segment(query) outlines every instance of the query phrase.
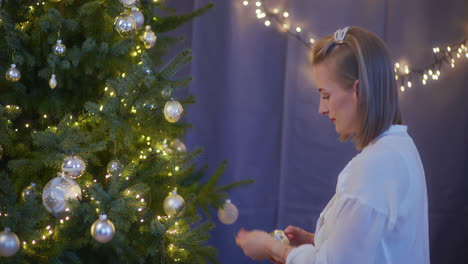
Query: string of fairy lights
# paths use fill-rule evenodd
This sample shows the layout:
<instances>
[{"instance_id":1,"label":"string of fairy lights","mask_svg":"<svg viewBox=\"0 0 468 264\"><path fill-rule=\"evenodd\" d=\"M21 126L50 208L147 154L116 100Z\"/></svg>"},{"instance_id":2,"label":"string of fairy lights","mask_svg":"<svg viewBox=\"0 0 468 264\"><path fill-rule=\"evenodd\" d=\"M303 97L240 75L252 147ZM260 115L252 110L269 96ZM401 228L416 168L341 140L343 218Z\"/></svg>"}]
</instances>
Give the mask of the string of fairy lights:
<instances>
[{"instance_id":1,"label":"string of fairy lights","mask_svg":"<svg viewBox=\"0 0 468 264\"><path fill-rule=\"evenodd\" d=\"M466 36L463 40L443 47L433 47L433 59L431 63L419 68L414 68L402 62L397 62L394 64L395 78L398 82L401 92L405 92L408 88L412 88L415 83L419 82L423 85L427 85L431 80L436 82L440 77L443 66L449 66L453 69L456 65L457 61L464 58L468 59L468 39ZM289 36L295 38L307 48L311 49L315 42L315 38L311 34L307 32L299 25L294 25L290 12L281 10L278 8L271 9L266 6L264 0L251 1L245 0L241 0L243 6L247 8L254 7L256 17L264 23L265 27L275 27L281 32L283 32Z\"/></svg>"}]
</instances>

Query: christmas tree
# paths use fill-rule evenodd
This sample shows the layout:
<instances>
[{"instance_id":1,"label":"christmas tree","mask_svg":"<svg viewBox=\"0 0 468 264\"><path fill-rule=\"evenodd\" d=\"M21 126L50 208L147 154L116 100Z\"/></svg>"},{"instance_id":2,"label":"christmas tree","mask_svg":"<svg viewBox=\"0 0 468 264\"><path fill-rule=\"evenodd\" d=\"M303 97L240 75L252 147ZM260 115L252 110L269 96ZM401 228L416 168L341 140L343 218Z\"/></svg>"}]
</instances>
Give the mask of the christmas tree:
<instances>
[{"instance_id":1,"label":"christmas tree","mask_svg":"<svg viewBox=\"0 0 468 264\"><path fill-rule=\"evenodd\" d=\"M165 63L162 58L179 38L166 34L210 9L208 5L187 14L178 14L161 0L41 0L0 0L0 72L6 74L0 80L0 229L0 263L197 263L216 262L216 249L205 244L214 223L210 220L209 209L221 206L227 190L249 181L235 183L221 187L216 184L223 171L224 164L210 177L203 179L206 170L197 168L193 160L201 150L188 152L181 140L190 125L179 120L185 107L194 102L192 95L177 99L177 90L190 86L191 78L178 73L191 59L191 52L186 49Z\"/></svg>"}]
</instances>

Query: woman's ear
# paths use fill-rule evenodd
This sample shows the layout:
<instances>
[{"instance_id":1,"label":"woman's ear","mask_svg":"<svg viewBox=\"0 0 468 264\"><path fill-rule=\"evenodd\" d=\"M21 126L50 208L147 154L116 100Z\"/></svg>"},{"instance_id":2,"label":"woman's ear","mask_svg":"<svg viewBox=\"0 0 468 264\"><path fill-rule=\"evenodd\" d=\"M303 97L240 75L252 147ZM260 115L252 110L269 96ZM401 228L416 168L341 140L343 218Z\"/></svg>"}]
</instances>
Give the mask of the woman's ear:
<instances>
[{"instance_id":1,"label":"woman's ear","mask_svg":"<svg viewBox=\"0 0 468 264\"><path fill-rule=\"evenodd\" d=\"M352 86L353 92L354 94L356 99L358 98L359 92L359 80L355 80L354 84L353 82L353 88Z\"/></svg>"}]
</instances>

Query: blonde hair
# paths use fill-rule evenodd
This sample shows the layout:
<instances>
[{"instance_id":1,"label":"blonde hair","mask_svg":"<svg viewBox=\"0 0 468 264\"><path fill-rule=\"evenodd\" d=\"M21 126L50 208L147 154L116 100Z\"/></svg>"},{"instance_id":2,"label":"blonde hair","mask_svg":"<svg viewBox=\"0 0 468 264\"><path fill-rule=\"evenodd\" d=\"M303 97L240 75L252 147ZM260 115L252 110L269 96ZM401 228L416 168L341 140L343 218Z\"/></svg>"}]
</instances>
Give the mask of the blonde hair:
<instances>
[{"instance_id":1,"label":"blonde hair","mask_svg":"<svg viewBox=\"0 0 468 264\"><path fill-rule=\"evenodd\" d=\"M352 136L354 143L358 149L362 149L368 145L393 124L402 124L402 117L399 109L398 94L393 68L388 49L383 41L374 34L362 28L356 27L350 27L342 43L335 42L334 36L330 35L318 41L314 47L312 54L313 65L319 64L325 61L329 61L336 81L351 89L356 80L359 80L358 87L358 108L357 110L359 123L358 132L354 135L341 135L339 140L346 141Z\"/></svg>"}]
</instances>

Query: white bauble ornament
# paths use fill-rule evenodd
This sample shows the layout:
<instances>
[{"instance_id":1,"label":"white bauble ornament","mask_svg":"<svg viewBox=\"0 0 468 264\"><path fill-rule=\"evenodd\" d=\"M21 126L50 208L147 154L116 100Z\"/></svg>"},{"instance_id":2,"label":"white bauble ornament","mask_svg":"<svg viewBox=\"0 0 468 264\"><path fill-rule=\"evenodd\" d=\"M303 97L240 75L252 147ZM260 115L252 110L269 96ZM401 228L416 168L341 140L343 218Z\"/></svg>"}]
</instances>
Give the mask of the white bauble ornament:
<instances>
[{"instance_id":1,"label":"white bauble ornament","mask_svg":"<svg viewBox=\"0 0 468 264\"><path fill-rule=\"evenodd\" d=\"M120 1L125 7L129 8L135 6L137 4L138 0L120 0Z\"/></svg>"},{"instance_id":2,"label":"white bauble ornament","mask_svg":"<svg viewBox=\"0 0 468 264\"><path fill-rule=\"evenodd\" d=\"M182 105L177 101L176 100L172 100L167 102L166 103L164 109L164 113L166 120L172 123L174 123L176 122L182 117L183 109Z\"/></svg>"},{"instance_id":3,"label":"white bauble ornament","mask_svg":"<svg viewBox=\"0 0 468 264\"><path fill-rule=\"evenodd\" d=\"M66 47L63 43L62 45L62 40L59 39L55 45L53 45L52 49L53 53L59 56L64 56L66 51Z\"/></svg>"},{"instance_id":4,"label":"white bauble ornament","mask_svg":"<svg viewBox=\"0 0 468 264\"><path fill-rule=\"evenodd\" d=\"M38 198L40 194L37 186L34 182L30 184L32 185L27 186L22 192L22 198L24 201L28 200L32 200Z\"/></svg>"},{"instance_id":5,"label":"white bauble ornament","mask_svg":"<svg viewBox=\"0 0 468 264\"><path fill-rule=\"evenodd\" d=\"M132 7L132 9L130 13L133 17L136 23L136 28L139 29L139 28L143 27L144 23L144 17L142 13L141 13L137 7Z\"/></svg>"},{"instance_id":6,"label":"white bauble ornament","mask_svg":"<svg viewBox=\"0 0 468 264\"><path fill-rule=\"evenodd\" d=\"M82 176L86 168L86 165L84 161L78 156L69 156L64 159L64 160L62 164L62 171L64 175L72 179L74 179L78 178Z\"/></svg>"},{"instance_id":7,"label":"white bauble ornament","mask_svg":"<svg viewBox=\"0 0 468 264\"><path fill-rule=\"evenodd\" d=\"M70 199L81 199L81 189L77 183L73 180L60 174L60 176L52 179L48 182L44 188L42 195L43 204L48 211L52 213L59 213L64 212L67 205L67 201Z\"/></svg>"},{"instance_id":8,"label":"white bauble ornament","mask_svg":"<svg viewBox=\"0 0 468 264\"><path fill-rule=\"evenodd\" d=\"M146 49L148 49L152 48L155 44L157 40L157 38L156 34L152 31L150 26L148 24L145 28L145 30L141 36L140 35L140 39L143 43Z\"/></svg>"},{"instance_id":9,"label":"white bauble ornament","mask_svg":"<svg viewBox=\"0 0 468 264\"><path fill-rule=\"evenodd\" d=\"M125 37L131 34L135 31L136 27L136 22L132 15L126 12L121 14L115 19L114 26L117 31L121 36Z\"/></svg>"},{"instance_id":10,"label":"white bauble ornament","mask_svg":"<svg viewBox=\"0 0 468 264\"><path fill-rule=\"evenodd\" d=\"M232 224L237 220L239 213L237 208L228 198L224 204L222 208L219 208L218 213L218 217L220 221L224 224L228 225Z\"/></svg>"},{"instance_id":11,"label":"white bauble ornament","mask_svg":"<svg viewBox=\"0 0 468 264\"><path fill-rule=\"evenodd\" d=\"M269 234L274 238L274 239L279 241L285 244L289 245L289 240L285 233L281 230L275 230Z\"/></svg>"},{"instance_id":12,"label":"white bauble ornament","mask_svg":"<svg viewBox=\"0 0 468 264\"><path fill-rule=\"evenodd\" d=\"M115 234L115 227L113 223L108 219L107 220L107 215L103 214L99 216L99 219L94 222L91 227L91 235L97 242L102 243L106 243L110 241L111 241Z\"/></svg>"},{"instance_id":13,"label":"white bauble ornament","mask_svg":"<svg viewBox=\"0 0 468 264\"><path fill-rule=\"evenodd\" d=\"M6 227L4 231L0 233L0 256L5 257L13 256L18 251L20 244L20 242L18 236L14 233L7 227Z\"/></svg>"},{"instance_id":14,"label":"white bauble ornament","mask_svg":"<svg viewBox=\"0 0 468 264\"><path fill-rule=\"evenodd\" d=\"M49 81L49 87L52 89L56 88L57 84L56 76L57 75L53 74L52 73L51 78Z\"/></svg>"},{"instance_id":15,"label":"white bauble ornament","mask_svg":"<svg viewBox=\"0 0 468 264\"><path fill-rule=\"evenodd\" d=\"M113 159L115 160L110 161L107 166L107 173L112 175L113 174L118 174L120 177L120 174L123 170L123 164L117 159Z\"/></svg>"},{"instance_id":16,"label":"white bauble ornament","mask_svg":"<svg viewBox=\"0 0 468 264\"><path fill-rule=\"evenodd\" d=\"M182 212L185 206L185 202L181 195L180 197L177 193L177 189L173 189L175 190L167 196L164 201L163 205L165 213L169 216L172 216L178 214Z\"/></svg>"},{"instance_id":17,"label":"white bauble ornament","mask_svg":"<svg viewBox=\"0 0 468 264\"><path fill-rule=\"evenodd\" d=\"M21 76L21 75L20 71L16 68L16 64L11 64L11 68L8 69L5 74L5 78L9 81L12 82L16 82L20 80Z\"/></svg>"},{"instance_id":18,"label":"white bauble ornament","mask_svg":"<svg viewBox=\"0 0 468 264\"><path fill-rule=\"evenodd\" d=\"M184 153L187 152L187 149L184 143L178 139L175 139L170 143L170 147L171 149L176 151L180 153Z\"/></svg>"}]
</instances>

